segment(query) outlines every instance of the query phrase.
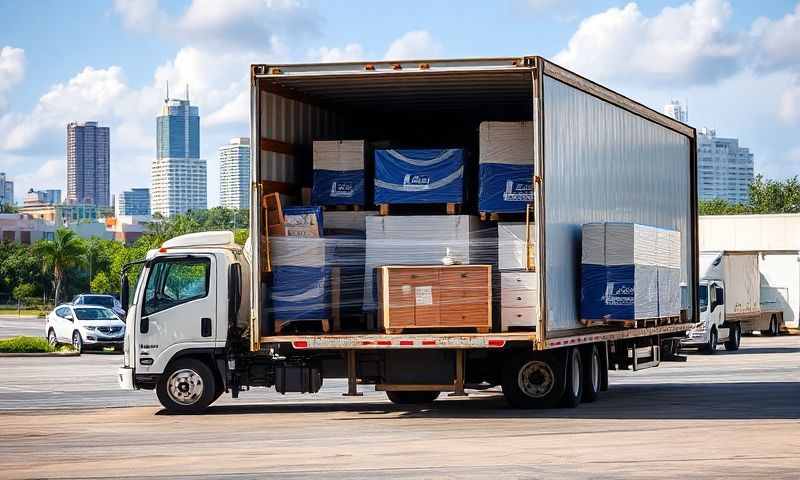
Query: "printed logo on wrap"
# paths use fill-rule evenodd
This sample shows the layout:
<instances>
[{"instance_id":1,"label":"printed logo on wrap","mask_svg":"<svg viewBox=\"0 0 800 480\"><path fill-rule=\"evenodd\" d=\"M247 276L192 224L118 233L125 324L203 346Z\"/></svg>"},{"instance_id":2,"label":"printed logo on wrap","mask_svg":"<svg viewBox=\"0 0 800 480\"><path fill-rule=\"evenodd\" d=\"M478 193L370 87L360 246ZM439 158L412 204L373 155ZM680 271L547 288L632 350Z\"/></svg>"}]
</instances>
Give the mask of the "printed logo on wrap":
<instances>
[{"instance_id":1,"label":"printed logo on wrap","mask_svg":"<svg viewBox=\"0 0 800 480\"><path fill-rule=\"evenodd\" d=\"M429 175L411 174L405 174L403 181L403 185L410 186L414 186L425 187L430 186L431 180Z\"/></svg>"},{"instance_id":2,"label":"printed logo on wrap","mask_svg":"<svg viewBox=\"0 0 800 480\"><path fill-rule=\"evenodd\" d=\"M626 283L612 282L608 282L606 288L604 299L606 305L634 305L634 287L631 285Z\"/></svg>"},{"instance_id":3,"label":"printed logo on wrap","mask_svg":"<svg viewBox=\"0 0 800 480\"><path fill-rule=\"evenodd\" d=\"M512 180L507 180L505 190L503 194L503 201L520 201L529 202L533 201L532 182L530 181L521 182Z\"/></svg>"},{"instance_id":4,"label":"printed logo on wrap","mask_svg":"<svg viewBox=\"0 0 800 480\"><path fill-rule=\"evenodd\" d=\"M353 196L355 192L355 186L354 182L350 181L343 181L333 181L331 185L330 197L344 197L348 198Z\"/></svg>"}]
</instances>

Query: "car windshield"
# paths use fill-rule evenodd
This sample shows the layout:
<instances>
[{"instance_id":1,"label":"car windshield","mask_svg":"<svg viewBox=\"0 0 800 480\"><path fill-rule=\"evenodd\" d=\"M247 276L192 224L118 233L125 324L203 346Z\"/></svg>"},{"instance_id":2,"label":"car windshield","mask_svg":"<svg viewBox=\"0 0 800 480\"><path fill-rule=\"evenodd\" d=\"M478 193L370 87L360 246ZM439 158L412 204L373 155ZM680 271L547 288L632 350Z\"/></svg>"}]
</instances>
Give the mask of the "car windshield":
<instances>
[{"instance_id":1,"label":"car windshield","mask_svg":"<svg viewBox=\"0 0 800 480\"><path fill-rule=\"evenodd\" d=\"M83 304L90 305L95 305L102 306L108 308L113 308L114 304L114 300L112 296L91 295L87 295L83 297Z\"/></svg>"},{"instance_id":2,"label":"car windshield","mask_svg":"<svg viewBox=\"0 0 800 480\"><path fill-rule=\"evenodd\" d=\"M110 310L106 308L74 308L75 314L79 320L110 320L117 319L116 315Z\"/></svg>"},{"instance_id":3,"label":"car windshield","mask_svg":"<svg viewBox=\"0 0 800 480\"><path fill-rule=\"evenodd\" d=\"M706 311L708 304L708 285L700 285L698 290L699 294L699 303L700 311Z\"/></svg>"}]
</instances>

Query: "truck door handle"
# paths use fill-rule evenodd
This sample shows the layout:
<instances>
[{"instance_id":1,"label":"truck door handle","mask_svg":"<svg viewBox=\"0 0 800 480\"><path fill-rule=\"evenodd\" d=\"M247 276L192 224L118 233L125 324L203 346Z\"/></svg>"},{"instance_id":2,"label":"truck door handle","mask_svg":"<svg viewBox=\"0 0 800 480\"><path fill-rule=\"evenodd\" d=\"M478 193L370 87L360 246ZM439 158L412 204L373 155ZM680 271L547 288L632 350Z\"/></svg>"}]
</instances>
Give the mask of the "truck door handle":
<instances>
[{"instance_id":1,"label":"truck door handle","mask_svg":"<svg viewBox=\"0 0 800 480\"><path fill-rule=\"evenodd\" d=\"M142 317L140 321L140 333L141 333L145 334L149 332L149 318L147 317Z\"/></svg>"},{"instance_id":2,"label":"truck door handle","mask_svg":"<svg viewBox=\"0 0 800 480\"><path fill-rule=\"evenodd\" d=\"M205 318L201 318L201 336L204 337L210 337L212 334L212 327L211 318L203 317Z\"/></svg>"}]
</instances>

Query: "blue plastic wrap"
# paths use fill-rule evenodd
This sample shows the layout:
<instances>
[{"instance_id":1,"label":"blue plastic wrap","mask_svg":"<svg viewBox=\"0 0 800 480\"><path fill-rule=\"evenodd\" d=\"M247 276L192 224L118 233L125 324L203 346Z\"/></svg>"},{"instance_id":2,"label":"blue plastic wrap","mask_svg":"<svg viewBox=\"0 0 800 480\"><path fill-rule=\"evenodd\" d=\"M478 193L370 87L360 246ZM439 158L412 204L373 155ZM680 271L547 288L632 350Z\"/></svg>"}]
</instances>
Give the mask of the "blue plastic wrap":
<instances>
[{"instance_id":1,"label":"blue plastic wrap","mask_svg":"<svg viewBox=\"0 0 800 480\"><path fill-rule=\"evenodd\" d=\"M450 203L463 203L463 171L464 151L460 149L405 149L383 150L375 150L375 204Z\"/></svg>"},{"instance_id":2,"label":"blue plastic wrap","mask_svg":"<svg viewBox=\"0 0 800 480\"><path fill-rule=\"evenodd\" d=\"M271 291L273 318L277 320L315 320L328 319L330 315L330 269L326 267L276 266L273 270L273 279Z\"/></svg>"},{"instance_id":3,"label":"blue plastic wrap","mask_svg":"<svg viewBox=\"0 0 800 480\"><path fill-rule=\"evenodd\" d=\"M634 265L605 266L601 265L583 264L581 268L581 318L593 320L634 320L658 317L658 274L657 267L652 266Z\"/></svg>"},{"instance_id":4,"label":"blue plastic wrap","mask_svg":"<svg viewBox=\"0 0 800 480\"><path fill-rule=\"evenodd\" d=\"M364 170L358 170L340 171L315 169L313 173L312 203L322 205L363 205L365 201L364 188Z\"/></svg>"},{"instance_id":5,"label":"blue plastic wrap","mask_svg":"<svg viewBox=\"0 0 800 480\"><path fill-rule=\"evenodd\" d=\"M533 165L520 165L497 163L482 163L479 168L480 177L479 192L479 208L480 212L505 213L516 213L525 212L527 204L533 201L532 182L534 171Z\"/></svg>"}]
</instances>

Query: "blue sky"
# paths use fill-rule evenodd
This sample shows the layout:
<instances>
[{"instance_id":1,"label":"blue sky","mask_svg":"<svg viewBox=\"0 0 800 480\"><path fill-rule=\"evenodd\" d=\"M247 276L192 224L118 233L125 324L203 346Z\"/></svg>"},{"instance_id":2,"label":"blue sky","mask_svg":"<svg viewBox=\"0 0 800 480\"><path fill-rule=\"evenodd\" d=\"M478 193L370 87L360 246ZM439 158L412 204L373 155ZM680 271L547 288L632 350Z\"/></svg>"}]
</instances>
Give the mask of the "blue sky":
<instances>
[{"instance_id":1,"label":"blue sky","mask_svg":"<svg viewBox=\"0 0 800 480\"><path fill-rule=\"evenodd\" d=\"M716 128L719 136L736 136L755 153L757 171L775 179L800 173L800 3L791 1L746 1L700 0L679 2L647 1L637 2L559 0L461 1L404 1L198 0L159 2L152 0L84 1L80 2L0 0L0 168L14 180L18 200L28 188L65 188L65 124L70 121L97 120L112 127L112 192L149 184L149 166L155 152L155 121L167 79L176 91L189 82L193 102L201 108L201 154L209 163L209 206L217 205L217 148L231 137L248 135L247 74L249 63L400 58L543 55L657 109L672 98L688 101L692 126Z\"/></svg>"}]
</instances>

